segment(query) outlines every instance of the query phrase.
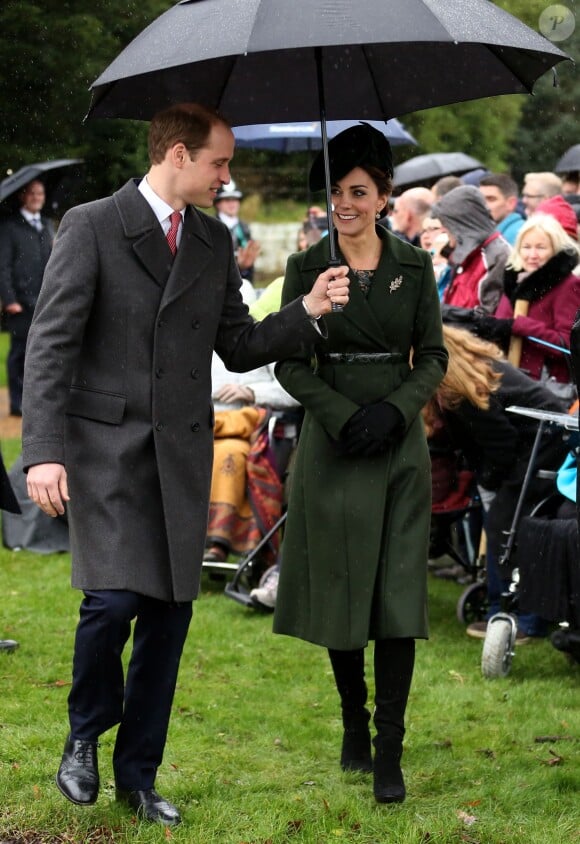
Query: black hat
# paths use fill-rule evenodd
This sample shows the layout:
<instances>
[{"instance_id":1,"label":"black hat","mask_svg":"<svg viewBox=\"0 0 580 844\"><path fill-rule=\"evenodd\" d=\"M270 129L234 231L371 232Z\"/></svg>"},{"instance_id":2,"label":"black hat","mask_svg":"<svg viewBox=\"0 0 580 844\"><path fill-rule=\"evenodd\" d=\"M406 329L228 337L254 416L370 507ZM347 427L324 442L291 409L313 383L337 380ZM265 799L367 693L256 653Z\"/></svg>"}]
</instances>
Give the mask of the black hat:
<instances>
[{"instance_id":1,"label":"black hat","mask_svg":"<svg viewBox=\"0 0 580 844\"><path fill-rule=\"evenodd\" d=\"M356 167L367 165L375 167L392 177L393 173L392 151L389 142L383 133L366 123L362 122L343 131L329 141L328 146L331 182L335 183ZM310 170L309 181L310 190L315 191L323 189L325 185L324 159L322 149L316 157Z\"/></svg>"}]
</instances>

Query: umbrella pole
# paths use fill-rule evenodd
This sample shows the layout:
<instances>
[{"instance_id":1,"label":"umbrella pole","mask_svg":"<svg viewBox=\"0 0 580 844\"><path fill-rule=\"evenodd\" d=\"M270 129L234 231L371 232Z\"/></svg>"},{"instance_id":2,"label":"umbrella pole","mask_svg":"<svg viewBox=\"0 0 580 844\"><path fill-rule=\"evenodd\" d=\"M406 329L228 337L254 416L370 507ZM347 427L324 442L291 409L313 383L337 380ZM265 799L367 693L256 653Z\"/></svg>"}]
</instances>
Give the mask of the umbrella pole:
<instances>
[{"instance_id":1,"label":"umbrella pole","mask_svg":"<svg viewBox=\"0 0 580 844\"><path fill-rule=\"evenodd\" d=\"M329 268L340 266L340 262L337 258L334 231L335 233L332 211L332 203L329 156L326 117L326 111L322 65L322 48L318 47L315 50L318 86L322 147L325 177L325 186L328 221L328 232L330 255L328 263ZM343 305L332 302L332 311L343 311Z\"/></svg>"}]
</instances>

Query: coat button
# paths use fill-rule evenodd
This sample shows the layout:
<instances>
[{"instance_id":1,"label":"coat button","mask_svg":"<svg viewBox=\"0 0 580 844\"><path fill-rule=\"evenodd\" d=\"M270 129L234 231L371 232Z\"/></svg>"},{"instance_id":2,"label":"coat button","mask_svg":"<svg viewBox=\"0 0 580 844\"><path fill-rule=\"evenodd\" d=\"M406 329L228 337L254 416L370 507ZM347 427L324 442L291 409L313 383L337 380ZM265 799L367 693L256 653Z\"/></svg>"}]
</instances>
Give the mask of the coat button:
<instances>
[{"instance_id":1,"label":"coat button","mask_svg":"<svg viewBox=\"0 0 580 844\"><path fill-rule=\"evenodd\" d=\"M157 368L155 372L156 378L160 379L161 378L162 378L164 374L164 370L161 368Z\"/></svg>"},{"instance_id":2,"label":"coat button","mask_svg":"<svg viewBox=\"0 0 580 844\"><path fill-rule=\"evenodd\" d=\"M157 422L155 425L155 429L158 431L162 431L164 428L164 426L162 422Z\"/></svg>"},{"instance_id":3,"label":"coat button","mask_svg":"<svg viewBox=\"0 0 580 844\"><path fill-rule=\"evenodd\" d=\"M159 319L157 323L158 327L163 327L166 325L166 321L163 319Z\"/></svg>"},{"instance_id":4,"label":"coat button","mask_svg":"<svg viewBox=\"0 0 580 844\"><path fill-rule=\"evenodd\" d=\"M192 368L191 375L192 379L198 379L199 377L199 370L194 368L193 370Z\"/></svg>"},{"instance_id":5,"label":"coat button","mask_svg":"<svg viewBox=\"0 0 580 844\"><path fill-rule=\"evenodd\" d=\"M195 318L192 322L192 327L195 331L196 330L200 328L200 321L196 319Z\"/></svg>"},{"instance_id":6,"label":"coat button","mask_svg":"<svg viewBox=\"0 0 580 844\"><path fill-rule=\"evenodd\" d=\"M198 422L196 422L191 424L191 428L192 432L198 432L200 428L200 426Z\"/></svg>"}]
</instances>

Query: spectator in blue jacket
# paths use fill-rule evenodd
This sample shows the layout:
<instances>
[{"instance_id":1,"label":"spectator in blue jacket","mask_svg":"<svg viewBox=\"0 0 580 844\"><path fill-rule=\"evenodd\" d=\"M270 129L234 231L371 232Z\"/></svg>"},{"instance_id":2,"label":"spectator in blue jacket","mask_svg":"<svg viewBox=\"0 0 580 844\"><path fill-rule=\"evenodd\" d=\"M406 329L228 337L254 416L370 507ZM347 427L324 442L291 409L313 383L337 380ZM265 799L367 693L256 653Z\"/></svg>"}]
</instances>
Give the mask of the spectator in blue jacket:
<instances>
[{"instance_id":1,"label":"spectator in blue jacket","mask_svg":"<svg viewBox=\"0 0 580 844\"><path fill-rule=\"evenodd\" d=\"M524 221L523 216L517 212L518 200L518 187L516 183L508 174L498 173L482 177L479 185L490 214L496 225L496 229L512 247L515 243L516 237Z\"/></svg>"}]
</instances>

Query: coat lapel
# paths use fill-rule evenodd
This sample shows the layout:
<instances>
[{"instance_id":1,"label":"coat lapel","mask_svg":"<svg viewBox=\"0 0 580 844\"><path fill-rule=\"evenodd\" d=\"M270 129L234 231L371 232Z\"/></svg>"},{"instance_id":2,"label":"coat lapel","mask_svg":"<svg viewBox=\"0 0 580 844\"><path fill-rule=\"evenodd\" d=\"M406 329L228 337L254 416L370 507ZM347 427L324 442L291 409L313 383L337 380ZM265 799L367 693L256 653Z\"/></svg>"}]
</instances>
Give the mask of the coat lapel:
<instances>
[{"instance_id":1,"label":"coat lapel","mask_svg":"<svg viewBox=\"0 0 580 844\"><path fill-rule=\"evenodd\" d=\"M161 227L150 206L138 190L136 181L132 180L114 194L113 198L121 220L126 237L133 241L132 246L135 255L143 267L158 285L164 286L171 272L173 259Z\"/></svg>"},{"instance_id":2,"label":"coat lapel","mask_svg":"<svg viewBox=\"0 0 580 844\"><path fill-rule=\"evenodd\" d=\"M386 348L385 326L398 318L399 309L397 299L406 298L406 286L413 282L407 276L416 274L418 268L421 272L422 265L419 255L382 226L377 226L377 231L383 242L383 249L380 261L367 299L360 290L356 276L350 272L350 294L349 301L342 314L342 318L353 324L359 331L381 347ZM325 238L305 253L303 271L321 271L326 268L329 256L328 240Z\"/></svg>"},{"instance_id":3,"label":"coat lapel","mask_svg":"<svg viewBox=\"0 0 580 844\"><path fill-rule=\"evenodd\" d=\"M180 243L167 282L163 297L162 304L166 305L183 294L187 288L193 284L203 272L212 258L213 254L212 241L208 226L205 222L203 213L190 206L186 211Z\"/></svg>"}]
</instances>

